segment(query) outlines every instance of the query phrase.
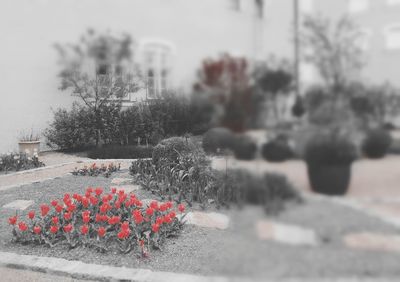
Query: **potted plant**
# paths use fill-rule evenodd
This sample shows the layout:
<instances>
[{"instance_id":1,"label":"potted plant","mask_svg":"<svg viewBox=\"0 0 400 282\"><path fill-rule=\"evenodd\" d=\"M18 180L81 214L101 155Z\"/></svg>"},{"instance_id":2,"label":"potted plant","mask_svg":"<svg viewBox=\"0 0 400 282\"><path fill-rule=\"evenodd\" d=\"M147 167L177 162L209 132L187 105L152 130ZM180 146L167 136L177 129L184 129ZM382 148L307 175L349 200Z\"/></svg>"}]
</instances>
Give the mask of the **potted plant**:
<instances>
[{"instance_id":1,"label":"potted plant","mask_svg":"<svg viewBox=\"0 0 400 282\"><path fill-rule=\"evenodd\" d=\"M331 131L327 134L320 134L313 136L306 146L305 151L305 160L307 164L308 176L312 190L318 193L329 195L344 195L347 191L351 176L351 165L356 157L356 147L351 141L344 137L339 135L336 131Z\"/></svg>"},{"instance_id":2,"label":"potted plant","mask_svg":"<svg viewBox=\"0 0 400 282\"><path fill-rule=\"evenodd\" d=\"M25 154L32 157L32 156L36 156L39 154L40 148L40 135L35 133L34 133L32 129L29 133L25 133L21 134L19 140L18 145L19 143L19 152Z\"/></svg>"}]
</instances>

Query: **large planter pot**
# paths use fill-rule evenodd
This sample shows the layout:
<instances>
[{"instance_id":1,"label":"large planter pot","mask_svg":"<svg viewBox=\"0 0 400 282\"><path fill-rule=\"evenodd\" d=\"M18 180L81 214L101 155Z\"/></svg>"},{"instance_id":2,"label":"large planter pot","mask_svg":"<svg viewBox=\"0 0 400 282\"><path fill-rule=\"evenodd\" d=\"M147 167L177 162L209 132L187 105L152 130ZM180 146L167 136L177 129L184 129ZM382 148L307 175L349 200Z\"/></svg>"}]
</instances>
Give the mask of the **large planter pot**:
<instances>
[{"instance_id":1,"label":"large planter pot","mask_svg":"<svg viewBox=\"0 0 400 282\"><path fill-rule=\"evenodd\" d=\"M34 156L35 154L39 154L40 148L40 141L21 141L17 144L19 144L19 152L21 153L25 153L29 156Z\"/></svg>"},{"instance_id":2,"label":"large planter pot","mask_svg":"<svg viewBox=\"0 0 400 282\"><path fill-rule=\"evenodd\" d=\"M334 165L318 164L307 164L308 173L311 189L315 192L327 195L342 195L346 194L349 186L351 175L351 163L347 164Z\"/></svg>"}]
</instances>

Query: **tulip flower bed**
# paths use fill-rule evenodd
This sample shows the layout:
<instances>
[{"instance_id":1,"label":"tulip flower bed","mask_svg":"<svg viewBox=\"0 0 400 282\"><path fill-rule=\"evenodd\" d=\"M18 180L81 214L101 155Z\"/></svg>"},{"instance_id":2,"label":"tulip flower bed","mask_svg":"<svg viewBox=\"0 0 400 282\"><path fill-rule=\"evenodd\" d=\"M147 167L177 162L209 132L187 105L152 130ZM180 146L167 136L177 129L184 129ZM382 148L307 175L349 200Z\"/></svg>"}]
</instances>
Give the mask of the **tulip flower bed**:
<instances>
[{"instance_id":1,"label":"tulip flower bed","mask_svg":"<svg viewBox=\"0 0 400 282\"><path fill-rule=\"evenodd\" d=\"M12 228L13 239L14 243L47 245L51 247L62 244L71 249L79 246L92 248L105 253L115 247L122 253L134 252L142 257L146 257L151 249L158 249L167 238L178 235L183 226L185 206L181 204L175 205L171 202L161 203L153 200L147 207L132 193L128 194L113 187L109 193L105 193L103 188L94 188L88 187L84 195L76 194L65 194L61 200L53 200L48 204L40 204L40 211L30 211L25 219L17 215L9 217L8 221Z\"/></svg>"},{"instance_id":2,"label":"tulip flower bed","mask_svg":"<svg viewBox=\"0 0 400 282\"><path fill-rule=\"evenodd\" d=\"M119 162L118 166L112 163L111 162L108 166L104 164L102 164L99 166L96 165L96 162L89 166L89 167L85 165L82 169L78 169L77 167L71 172L73 175L90 176L97 176L102 175L107 178L110 177L113 172L116 172L120 170L120 164Z\"/></svg>"}]
</instances>

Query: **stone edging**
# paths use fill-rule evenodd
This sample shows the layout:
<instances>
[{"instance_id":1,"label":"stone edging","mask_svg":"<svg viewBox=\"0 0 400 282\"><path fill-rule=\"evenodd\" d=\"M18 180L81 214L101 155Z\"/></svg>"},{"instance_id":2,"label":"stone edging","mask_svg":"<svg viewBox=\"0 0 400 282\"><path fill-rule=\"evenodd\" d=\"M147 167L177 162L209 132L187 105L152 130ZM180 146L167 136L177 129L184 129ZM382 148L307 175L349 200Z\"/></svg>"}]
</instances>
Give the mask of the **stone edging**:
<instances>
[{"instance_id":1,"label":"stone edging","mask_svg":"<svg viewBox=\"0 0 400 282\"><path fill-rule=\"evenodd\" d=\"M157 271L153 271L149 269L141 269L92 264L85 263L80 261L72 261L59 258L34 256L32 255L23 255L7 252L0 252L0 266L40 272L54 275L65 276L77 279L84 279L100 281L125 281L148 282L236 282L255 282L259 281L270 282L274 281L279 282L355 282L395 282L399 279L386 277L378 278L363 278L359 277L343 278L288 278L253 280L242 277L237 277L203 276L198 275Z\"/></svg>"}]
</instances>

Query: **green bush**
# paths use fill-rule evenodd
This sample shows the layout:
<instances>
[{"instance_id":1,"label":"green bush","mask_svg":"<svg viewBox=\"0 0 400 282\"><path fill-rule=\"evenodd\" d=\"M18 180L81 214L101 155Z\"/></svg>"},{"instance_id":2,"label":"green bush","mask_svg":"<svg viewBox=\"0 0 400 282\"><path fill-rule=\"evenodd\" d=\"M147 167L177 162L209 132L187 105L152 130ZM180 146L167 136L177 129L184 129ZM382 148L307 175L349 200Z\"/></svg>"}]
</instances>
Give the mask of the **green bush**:
<instances>
[{"instance_id":1,"label":"green bush","mask_svg":"<svg viewBox=\"0 0 400 282\"><path fill-rule=\"evenodd\" d=\"M47 139L47 144L52 148L67 150L74 150L86 148L94 145L95 137L94 115L89 110L74 103L71 110L69 111L65 109L59 109L54 112L54 120L44 134Z\"/></svg>"},{"instance_id":2,"label":"green bush","mask_svg":"<svg viewBox=\"0 0 400 282\"><path fill-rule=\"evenodd\" d=\"M35 156L37 155L31 157L26 154L22 153L14 154L16 153L11 153L9 154L1 155L0 158L0 172L4 172L6 173L10 171L20 171L25 170L42 167L46 165L45 164L39 160L38 156Z\"/></svg>"},{"instance_id":3,"label":"green bush","mask_svg":"<svg viewBox=\"0 0 400 282\"><path fill-rule=\"evenodd\" d=\"M88 152L88 157L94 159L133 159L148 158L152 158L153 148L152 146L135 146L127 145L129 146L112 145L104 146L100 148L96 148Z\"/></svg>"},{"instance_id":4,"label":"green bush","mask_svg":"<svg viewBox=\"0 0 400 282\"><path fill-rule=\"evenodd\" d=\"M294 154L292 149L289 145L287 137L283 136L278 136L278 137L262 146L262 152L261 150L262 155L267 161L274 162L280 162L285 161L291 158L293 158Z\"/></svg>"},{"instance_id":5,"label":"green bush","mask_svg":"<svg viewBox=\"0 0 400 282\"><path fill-rule=\"evenodd\" d=\"M172 138L165 139L155 146L152 154L153 164L158 165L161 160L165 160L172 163L176 163L181 155L187 154L197 149L193 142L189 138L179 137L170 137Z\"/></svg>"},{"instance_id":6,"label":"green bush","mask_svg":"<svg viewBox=\"0 0 400 282\"><path fill-rule=\"evenodd\" d=\"M365 155L370 158L375 159L381 158L385 156L391 144L392 140L392 139L388 131L383 129L375 129L368 132L366 137L363 142L362 146L362 150Z\"/></svg>"},{"instance_id":7,"label":"green bush","mask_svg":"<svg viewBox=\"0 0 400 282\"><path fill-rule=\"evenodd\" d=\"M242 135L243 136L238 136L234 139L233 148L234 155L237 159L244 160L251 160L255 158L255 155L257 150L257 146L256 144L250 137Z\"/></svg>"},{"instance_id":8,"label":"green bush","mask_svg":"<svg viewBox=\"0 0 400 282\"><path fill-rule=\"evenodd\" d=\"M219 150L232 149L233 147L235 136L229 129L225 128L212 128L205 133L203 137L203 141L202 145L205 152L210 153L218 153Z\"/></svg>"},{"instance_id":9,"label":"green bush","mask_svg":"<svg viewBox=\"0 0 400 282\"><path fill-rule=\"evenodd\" d=\"M305 159L308 164L317 165L323 164L324 165L345 165L349 164L355 160L356 156L356 148L354 144L346 138L335 133L332 132L328 134L320 134L316 135L306 144L305 153Z\"/></svg>"}]
</instances>

